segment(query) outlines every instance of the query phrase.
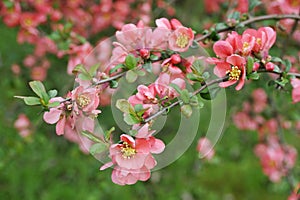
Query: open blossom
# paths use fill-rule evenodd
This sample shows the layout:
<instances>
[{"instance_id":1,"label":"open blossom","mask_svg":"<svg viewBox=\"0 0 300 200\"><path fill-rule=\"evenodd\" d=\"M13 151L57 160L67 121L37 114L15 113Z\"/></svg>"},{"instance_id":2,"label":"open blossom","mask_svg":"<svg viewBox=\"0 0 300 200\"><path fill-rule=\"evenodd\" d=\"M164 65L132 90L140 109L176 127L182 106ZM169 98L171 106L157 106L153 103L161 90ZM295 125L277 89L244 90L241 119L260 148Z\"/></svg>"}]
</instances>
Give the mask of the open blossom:
<instances>
[{"instance_id":1,"label":"open blossom","mask_svg":"<svg viewBox=\"0 0 300 200\"><path fill-rule=\"evenodd\" d=\"M246 76L246 67L245 69L246 60L242 57L238 55L234 54L226 58L226 62L218 63L214 69L214 73L218 76L220 77L224 77L228 74L228 81L223 82L218 85L221 87L227 87L237 83L236 90L240 90L243 86L245 82Z\"/></svg>"},{"instance_id":2,"label":"open blossom","mask_svg":"<svg viewBox=\"0 0 300 200\"><path fill-rule=\"evenodd\" d=\"M197 148L197 152L198 151L200 156L205 158L205 159L210 160L212 159L215 153L215 152L212 145L210 140L208 138L204 137L203 137L198 140Z\"/></svg>"},{"instance_id":3,"label":"open blossom","mask_svg":"<svg viewBox=\"0 0 300 200\"><path fill-rule=\"evenodd\" d=\"M100 100L99 99L98 90L95 88L86 88L86 90L83 86L79 86L72 91L72 100L75 102L74 109L78 113L81 109L85 114L90 115L96 115L100 113L100 111L96 109L99 105Z\"/></svg>"},{"instance_id":4,"label":"open blossom","mask_svg":"<svg viewBox=\"0 0 300 200\"><path fill-rule=\"evenodd\" d=\"M166 73L162 73L155 82L151 84L148 86L143 85L139 85L137 89L138 91L136 95L130 96L128 100L130 104L134 106L138 104L142 104L145 109L149 109L145 112L143 117L145 117L149 116L151 112L156 111L159 109L159 105L164 103L165 102L173 99L178 96L177 92L170 86L169 86L171 83L176 84L179 88L184 89L185 87L185 82L182 78L177 78L173 80L170 79L170 75Z\"/></svg>"},{"instance_id":5,"label":"open blossom","mask_svg":"<svg viewBox=\"0 0 300 200\"><path fill-rule=\"evenodd\" d=\"M292 169L295 164L297 155L297 152L295 148L291 146L283 146L279 143L277 138L272 137L268 139L268 143L266 144L258 144L255 148L255 154L260 158L261 166L262 164L264 174L266 174L272 182L276 182L280 181L283 176L286 176L289 170Z\"/></svg>"},{"instance_id":6,"label":"open blossom","mask_svg":"<svg viewBox=\"0 0 300 200\"><path fill-rule=\"evenodd\" d=\"M116 144L112 144L110 148L110 156L112 161L102 166L99 170L103 170L110 166L115 165L112 173L112 181L117 184L121 185L130 184L135 184L138 180L143 181L147 181L150 177L150 170L156 166L156 162L152 154L157 154L162 152L165 147L164 143L160 140L153 137L152 135L154 131L149 131L149 126L150 125L146 124L140 128L135 138L131 136L124 134L120 135L121 142Z\"/></svg>"},{"instance_id":7,"label":"open blossom","mask_svg":"<svg viewBox=\"0 0 300 200\"><path fill-rule=\"evenodd\" d=\"M14 127L18 130L20 136L24 138L29 136L32 133L30 120L28 118L25 114L19 114L18 118L17 119L14 123Z\"/></svg>"},{"instance_id":8,"label":"open blossom","mask_svg":"<svg viewBox=\"0 0 300 200\"><path fill-rule=\"evenodd\" d=\"M291 83L293 88L292 93L292 98L294 103L296 103L300 101L300 80L296 78L292 79L291 78Z\"/></svg>"}]
</instances>

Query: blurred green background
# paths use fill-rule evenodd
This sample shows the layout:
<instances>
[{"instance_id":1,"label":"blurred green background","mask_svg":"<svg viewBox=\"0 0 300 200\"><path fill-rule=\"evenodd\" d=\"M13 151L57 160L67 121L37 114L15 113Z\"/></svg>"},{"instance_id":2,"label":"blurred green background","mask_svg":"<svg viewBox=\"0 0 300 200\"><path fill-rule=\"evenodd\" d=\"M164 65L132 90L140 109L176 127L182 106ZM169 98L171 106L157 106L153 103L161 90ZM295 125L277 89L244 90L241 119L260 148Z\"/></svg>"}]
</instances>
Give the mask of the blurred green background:
<instances>
[{"instance_id":1,"label":"blurred green background","mask_svg":"<svg viewBox=\"0 0 300 200\"><path fill-rule=\"evenodd\" d=\"M198 158L196 149L197 139L193 142L188 151L175 162L161 170L153 172L151 180L144 182L139 182L132 186L119 186L112 183L110 178L111 170L99 171L99 168L102 164L90 155L86 155L81 152L76 144L71 143L55 134L55 127L46 124L42 120L39 108L25 107L22 101L13 98L14 95L28 95L32 94L28 86L29 77L26 70L22 70L22 75L17 77L12 74L10 66L21 61L33 48L28 45L18 45L16 41L17 29L9 29L0 22L0 70L2 77L0 83L1 92L0 105L0 128L1 132L0 147L0 199L21 199L25 200L42 199L48 200L61 199L87 200L102 199L154 199L213 200L217 199L228 200L242 199L247 200L261 199L278 200L286 199L289 194L289 188L285 180L277 184L271 183L263 173L258 160L253 153L253 148L257 142L257 133L240 131L232 125L231 117L228 115L223 136L216 146L216 156L212 162L204 162ZM65 72L67 60L59 60L53 57L51 61L52 66L45 84L48 89L56 88L62 89L58 95L63 95L68 89L72 89L73 81ZM178 17L186 24L200 31L200 19L197 15L203 8L201 3L196 6L186 3L178 4ZM18 115L23 112L28 115L35 127L33 135L27 139L21 138L12 126ZM229 114L234 110L239 108L240 102L248 98L252 88L248 85L242 92L236 93L233 89L228 90L227 95ZM210 117L209 110L204 108L201 112L201 118L198 138L205 133ZM294 134L286 133L287 140L300 150L299 137ZM172 119L169 119L168 124L162 133L166 133L160 138L167 139L173 137L167 133L173 128ZM298 162L293 172L298 176L300 167ZM291 101L286 97L282 97L280 101ZM113 124L113 119L109 118L106 123ZM64 80L64 88L61 87L61 80ZM186 13L195 13L192 17Z\"/></svg>"}]
</instances>

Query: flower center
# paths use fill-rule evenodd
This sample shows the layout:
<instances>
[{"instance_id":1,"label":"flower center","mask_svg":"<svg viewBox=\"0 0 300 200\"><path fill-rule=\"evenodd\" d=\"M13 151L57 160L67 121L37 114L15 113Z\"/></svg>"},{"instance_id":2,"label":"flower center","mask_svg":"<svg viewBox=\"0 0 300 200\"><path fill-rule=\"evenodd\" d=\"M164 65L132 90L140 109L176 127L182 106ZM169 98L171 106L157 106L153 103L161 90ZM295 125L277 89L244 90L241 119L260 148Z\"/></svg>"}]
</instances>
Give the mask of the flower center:
<instances>
[{"instance_id":1,"label":"flower center","mask_svg":"<svg viewBox=\"0 0 300 200\"><path fill-rule=\"evenodd\" d=\"M256 41L257 44L260 45L261 45L262 42L260 38L257 38Z\"/></svg>"},{"instance_id":2,"label":"flower center","mask_svg":"<svg viewBox=\"0 0 300 200\"><path fill-rule=\"evenodd\" d=\"M227 74L229 75L229 80L239 80L241 74L241 70L236 66L232 66L231 69L232 70L227 70L226 73Z\"/></svg>"},{"instance_id":3,"label":"flower center","mask_svg":"<svg viewBox=\"0 0 300 200\"><path fill-rule=\"evenodd\" d=\"M181 48L183 48L187 46L189 41L188 36L184 34L180 34L177 38L176 40L176 44Z\"/></svg>"},{"instance_id":4,"label":"flower center","mask_svg":"<svg viewBox=\"0 0 300 200\"><path fill-rule=\"evenodd\" d=\"M26 26L31 26L32 24L32 20L28 19L24 19L26 20L24 21Z\"/></svg>"},{"instance_id":5,"label":"flower center","mask_svg":"<svg viewBox=\"0 0 300 200\"><path fill-rule=\"evenodd\" d=\"M84 95L79 95L76 100L76 102L79 106L79 107L83 108L87 106L91 101L90 98Z\"/></svg>"},{"instance_id":6,"label":"flower center","mask_svg":"<svg viewBox=\"0 0 300 200\"><path fill-rule=\"evenodd\" d=\"M123 146L121 147L121 151L123 158L129 159L135 155L136 154L136 150L130 146L127 142L123 142Z\"/></svg>"}]
</instances>

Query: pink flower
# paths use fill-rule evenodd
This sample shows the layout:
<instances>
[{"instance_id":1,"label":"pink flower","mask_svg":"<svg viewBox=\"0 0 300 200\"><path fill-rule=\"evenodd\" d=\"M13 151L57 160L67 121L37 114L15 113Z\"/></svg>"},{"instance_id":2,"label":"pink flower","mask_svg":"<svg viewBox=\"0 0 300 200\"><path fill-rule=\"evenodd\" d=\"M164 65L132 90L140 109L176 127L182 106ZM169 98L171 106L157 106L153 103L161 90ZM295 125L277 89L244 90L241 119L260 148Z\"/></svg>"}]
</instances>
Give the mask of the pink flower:
<instances>
[{"instance_id":1,"label":"pink flower","mask_svg":"<svg viewBox=\"0 0 300 200\"><path fill-rule=\"evenodd\" d=\"M300 101L300 80L296 78L292 78L294 79L291 79L291 83L293 88L292 93L292 95L293 103L296 103Z\"/></svg>"},{"instance_id":2,"label":"pink flower","mask_svg":"<svg viewBox=\"0 0 300 200\"><path fill-rule=\"evenodd\" d=\"M258 126L257 122L250 117L248 113L242 112L237 112L239 113L235 113L233 117L233 121L237 128L241 130L255 130L259 127Z\"/></svg>"},{"instance_id":3,"label":"pink flower","mask_svg":"<svg viewBox=\"0 0 300 200\"><path fill-rule=\"evenodd\" d=\"M91 115L96 115L100 113L100 111L99 110L95 110L98 108L100 100L99 101L98 91L97 89L93 87L85 89L83 86L79 86L72 91L72 99L75 103L74 111L78 112L81 110L86 114L88 115L93 114Z\"/></svg>"},{"instance_id":4,"label":"pink flower","mask_svg":"<svg viewBox=\"0 0 300 200\"><path fill-rule=\"evenodd\" d=\"M263 111L266 107L267 106L267 102L268 98L266 93L265 92L262 88L260 88L255 90L254 90L252 94L252 97L254 101L253 104L253 108L254 112L259 113Z\"/></svg>"},{"instance_id":5,"label":"pink flower","mask_svg":"<svg viewBox=\"0 0 300 200\"><path fill-rule=\"evenodd\" d=\"M198 151L200 156L205 158L205 159L210 160L212 159L215 153L215 152L212 145L210 140L208 138L204 137L203 137L198 140L197 151Z\"/></svg>"},{"instance_id":6,"label":"pink flower","mask_svg":"<svg viewBox=\"0 0 300 200\"><path fill-rule=\"evenodd\" d=\"M283 176L286 176L288 171L294 167L296 161L297 153L296 149L291 146L281 146L278 141L278 139L273 137L272 138L268 137L268 143L266 144L258 144L255 148L255 153L260 159L264 174L266 174L272 182L279 182Z\"/></svg>"},{"instance_id":7,"label":"pink flower","mask_svg":"<svg viewBox=\"0 0 300 200\"><path fill-rule=\"evenodd\" d=\"M234 54L232 55L227 57L225 62L218 63L214 69L214 73L218 76L221 77L225 77L227 74L229 77L228 81L223 82L218 85L221 87L227 87L232 85L238 82L237 86L235 88L236 90L240 90L243 86L245 82L246 76L246 71L245 66L246 62L244 58L238 55Z\"/></svg>"},{"instance_id":8,"label":"pink flower","mask_svg":"<svg viewBox=\"0 0 300 200\"><path fill-rule=\"evenodd\" d=\"M24 138L25 138L31 135L32 131L31 128L31 124L28 118L25 114L20 114L17 119L14 123L14 127L18 130L19 135Z\"/></svg>"},{"instance_id":9,"label":"pink flower","mask_svg":"<svg viewBox=\"0 0 300 200\"><path fill-rule=\"evenodd\" d=\"M187 51L188 49L192 44L194 38L194 34L191 28L187 28L182 26L183 27L179 27L169 35L169 48L174 51L183 52Z\"/></svg>"},{"instance_id":10,"label":"pink flower","mask_svg":"<svg viewBox=\"0 0 300 200\"><path fill-rule=\"evenodd\" d=\"M46 111L43 116L44 121L49 124L53 124L57 123L56 126L56 131L57 135L63 135L65 131L65 128L67 125L71 125L69 126L74 127L74 120L73 122L72 117L70 114L72 110L73 109L71 104L69 104L61 103L58 107L54 107L49 109L49 111ZM50 99L49 103L56 102L62 102L66 99L64 99L60 97L57 97Z\"/></svg>"},{"instance_id":11,"label":"pink flower","mask_svg":"<svg viewBox=\"0 0 300 200\"><path fill-rule=\"evenodd\" d=\"M165 147L164 143L160 140L153 137L152 134L155 131L149 131L149 126L150 125L146 124L139 129L135 139L131 136L124 134L120 135L121 142L116 144L112 144L110 148L110 156L112 161L102 166L99 170L103 170L113 165L115 165L114 169L112 173L112 181L117 184L121 185L130 184L135 184L138 180L145 181L150 178L150 170L156 166L156 162L151 153L157 154L162 152Z\"/></svg>"}]
</instances>

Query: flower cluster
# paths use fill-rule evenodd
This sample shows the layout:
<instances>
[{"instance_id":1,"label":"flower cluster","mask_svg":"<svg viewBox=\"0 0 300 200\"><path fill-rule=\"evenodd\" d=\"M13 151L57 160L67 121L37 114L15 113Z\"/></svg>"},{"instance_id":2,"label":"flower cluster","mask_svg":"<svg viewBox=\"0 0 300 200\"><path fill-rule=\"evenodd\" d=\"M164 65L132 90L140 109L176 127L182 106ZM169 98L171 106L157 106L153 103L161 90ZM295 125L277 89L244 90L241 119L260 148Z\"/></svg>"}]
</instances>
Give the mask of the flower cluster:
<instances>
[{"instance_id":1,"label":"flower cluster","mask_svg":"<svg viewBox=\"0 0 300 200\"><path fill-rule=\"evenodd\" d=\"M278 182L280 181L282 177L286 176L289 170L293 168L295 164L297 156L297 152L295 148L291 146L287 145L281 145L278 140L278 139L273 137L269 137L268 140L267 144L258 144L255 148L255 153L260 159L261 164L263 169L263 172L268 176L270 180L274 182Z\"/></svg>"},{"instance_id":2,"label":"flower cluster","mask_svg":"<svg viewBox=\"0 0 300 200\"><path fill-rule=\"evenodd\" d=\"M276 39L276 32L272 28L268 27L262 27L257 30L251 29L245 30L242 35L240 35L234 31L228 34L227 39L218 41L214 44L213 49L216 54L217 58L211 58L207 59L208 63L215 64L214 72L217 76L222 77L228 76L228 81L220 83L220 87L227 87L237 83L236 90L240 90L244 85L246 79L246 75L253 71L257 71L263 64L266 70L270 71L274 70L274 65L271 61L271 57L268 52L274 43ZM247 71L246 65L251 65L251 71ZM255 63L247 63L250 58Z\"/></svg>"}]
</instances>

